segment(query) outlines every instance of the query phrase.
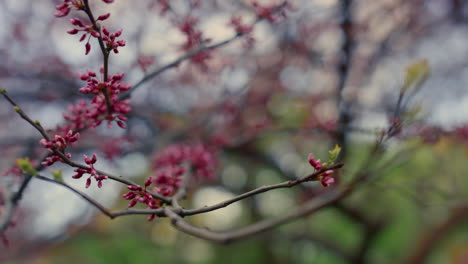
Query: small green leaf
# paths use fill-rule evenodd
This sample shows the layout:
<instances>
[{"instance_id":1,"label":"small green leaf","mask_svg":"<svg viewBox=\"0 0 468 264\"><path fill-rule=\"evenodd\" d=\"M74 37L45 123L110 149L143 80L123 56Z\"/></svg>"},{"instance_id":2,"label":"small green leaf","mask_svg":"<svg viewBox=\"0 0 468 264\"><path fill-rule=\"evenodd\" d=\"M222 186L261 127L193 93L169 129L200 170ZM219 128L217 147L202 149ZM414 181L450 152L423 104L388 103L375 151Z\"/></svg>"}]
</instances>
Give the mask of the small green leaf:
<instances>
[{"instance_id":1,"label":"small green leaf","mask_svg":"<svg viewBox=\"0 0 468 264\"><path fill-rule=\"evenodd\" d=\"M410 87L410 86L419 84L427 78L430 72L430 68L429 64L427 60L421 60L416 62L415 62L410 65L406 68L406 74L404 84L402 88L402 91L404 91Z\"/></svg>"},{"instance_id":2,"label":"small green leaf","mask_svg":"<svg viewBox=\"0 0 468 264\"><path fill-rule=\"evenodd\" d=\"M55 181L59 182L63 182L62 171L60 170L52 170L51 172L53 177Z\"/></svg>"},{"instance_id":3,"label":"small green leaf","mask_svg":"<svg viewBox=\"0 0 468 264\"><path fill-rule=\"evenodd\" d=\"M1 89L0 87L0 94L4 94L2 95L6 94L6 90L5 89Z\"/></svg>"},{"instance_id":4,"label":"small green leaf","mask_svg":"<svg viewBox=\"0 0 468 264\"><path fill-rule=\"evenodd\" d=\"M30 158L26 158L22 159L18 159L16 160L17 164L22 171L28 174L36 176L38 175L38 173L34 168L32 165L30 160L28 159Z\"/></svg>"},{"instance_id":5,"label":"small green leaf","mask_svg":"<svg viewBox=\"0 0 468 264\"><path fill-rule=\"evenodd\" d=\"M336 144L333 150L329 151L330 155L329 158L329 160L328 164L330 165L334 164L334 163L338 157L341 151L341 147L338 146L338 144Z\"/></svg>"}]
</instances>

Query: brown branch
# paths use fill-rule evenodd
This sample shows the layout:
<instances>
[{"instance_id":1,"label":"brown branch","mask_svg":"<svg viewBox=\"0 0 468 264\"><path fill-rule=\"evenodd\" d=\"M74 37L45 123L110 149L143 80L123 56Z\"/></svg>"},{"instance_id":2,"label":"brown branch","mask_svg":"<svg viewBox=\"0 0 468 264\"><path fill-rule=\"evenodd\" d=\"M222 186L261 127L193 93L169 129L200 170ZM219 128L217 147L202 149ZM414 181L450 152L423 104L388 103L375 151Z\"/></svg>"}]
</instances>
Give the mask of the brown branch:
<instances>
[{"instance_id":1,"label":"brown branch","mask_svg":"<svg viewBox=\"0 0 468 264\"><path fill-rule=\"evenodd\" d=\"M40 180L53 183L64 187L68 189L81 197L104 214L112 219L115 217L110 211L98 202L84 193L63 182L58 181L39 175L34 177Z\"/></svg>"},{"instance_id":2,"label":"brown branch","mask_svg":"<svg viewBox=\"0 0 468 264\"><path fill-rule=\"evenodd\" d=\"M337 144L343 148L341 156L343 160L347 152L346 146L348 127L351 122L353 117L350 113L350 103L345 100L343 93L350 75L354 46L352 10L353 0L341 0L340 10L341 12L341 24L340 24L342 36L342 41L340 53L340 59L338 67L339 81L337 89L338 124L337 139Z\"/></svg>"},{"instance_id":3,"label":"brown branch","mask_svg":"<svg viewBox=\"0 0 468 264\"><path fill-rule=\"evenodd\" d=\"M160 74L169 69L177 66L184 61L188 59L201 52L205 51L210 50L224 46L241 37L248 34L248 32L237 32L234 36L210 45L204 45L191 51L190 51L176 59L164 65L143 77L141 80L134 84L131 90L123 94L120 99L123 100L129 98L134 91L143 84L159 75ZM277 12L283 8L287 5L287 1L285 1L273 9L273 12ZM265 18L258 18L249 26L253 27Z\"/></svg>"},{"instance_id":4,"label":"brown branch","mask_svg":"<svg viewBox=\"0 0 468 264\"><path fill-rule=\"evenodd\" d=\"M0 89L0 93L13 105L15 110L20 116L22 118L32 125L36 130L40 132L44 139L51 141L45 130L38 121L33 121L17 104L7 93L4 89ZM63 163L67 164L72 167L79 168L87 170L88 166L75 162L66 157L66 156L63 152L56 149L52 148L53 152L63 160ZM109 173L100 170L96 170L99 174L107 176L108 178L121 183L129 185L137 186L138 184L130 180L126 179L121 176L115 176ZM170 204L171 200L168 198L159 194L147 191L155 198L159 199L165 203Z\"/></svg>"},{"instance_id":5,"label":"brown branch","mask_svg":"<svg viewBox=\"0 0 468 264\"><path fill-rule=\"evenodd\" d=\"M89 6L88 0L84 0L85 7L83 11L86 13L92 24L94 29L95 30L99 32L99 37L97 37L101 52L103 56L103 74L104 82L108 82L108 67L109 61L110 51L107 47L106 49L104 42L102 38L101 28L100 27L95 19L90 7ZM102 91L105 98L107 108L109 116L110 115L112 115L112 106L107 89L103 89Z\"/></svg>"},{"instance_id":6,"label":"brown branch","mask_svg":"<svg viewBox=\"0 0 468 264\"><path fill-rule=\"evenodd\" d=\"M213 231L195 226L187 222L179 215L169 208L165 208L165 213L171 220L172 225L179 230L196 237L212 241L223 244L227 244L233 242L256 235L274 228L278 226L289 222L304 216L309 215L329 205L346 196L350 191L349 187L342 190L332 190L309 202L292 212L276 219L268 220L264 220L232 231L222 232Z\"/></svg>"},{"instance_id":7,"label":"brown branch","mask_svg":"<svg viewBox=\"0 0 468 264\"><path fill-rule=\"evenodd\" d=\"M344 164L340 163L317 171L309 175L296 180L292 180L277 184L259 187L259 188L252 190L227 200L211 206L207 206L197 209L183 210L181 215L185 216L203 213L208 212L222 208L227 206L231 204L249 197L272 190L282 188L290 188L297 185L305 182L317 180L317 176L327 170L337 169L343 167Z\"/></svg>"},{"instance_id":8,"label":"brown branch","mask_svg":"<svg viewBox=\"0 0 468 264\"><path fill-rule=\"evenodd\" d=\"M201 52L208 50L217 48L225 45L244 35L243 33L237 33L237 34L225 40L215 43L211 45L206 45L191 51L181 56L173 61L166 64L157 69L143 77L143 78L134 85L133 85L131 90L125 93L123 93L120 99L123 100L130 98L132 93L139 87L148 81L152 79L169 69L177 66L184 61L189 59L195 55Z\"/></svg>"},{"instance_id":9,"label":"brown branch","mask_svg":"<svg viewBox=\"0 0 468 264\"><path fill-rule=\"evenodd\" d=\"M0 92L8 102L12 105L14 109L20 116L22 118L37 130L38 130L41 135L42 135L44 139L50 141L50 139L46 132L42 127L39 122L35 121L32 120L29 116L25 114L18 104L7 94L6 90L0 88Z\"/></svg>"}]
</instances>

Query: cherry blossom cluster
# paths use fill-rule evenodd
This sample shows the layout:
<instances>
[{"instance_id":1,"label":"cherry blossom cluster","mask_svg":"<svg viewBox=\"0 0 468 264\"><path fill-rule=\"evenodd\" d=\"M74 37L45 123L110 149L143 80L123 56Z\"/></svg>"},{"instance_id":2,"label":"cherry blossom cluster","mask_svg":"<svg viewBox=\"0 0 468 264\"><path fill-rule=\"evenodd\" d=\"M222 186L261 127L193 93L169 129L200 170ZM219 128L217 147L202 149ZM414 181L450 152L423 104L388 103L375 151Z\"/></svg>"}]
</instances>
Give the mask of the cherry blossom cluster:
<instances>
[{"instance_id":1,"label":"cherry blossom cluster","mask_svg":"<svg viewBox=\"0 0 468 264\"><path fill-rule=\"evenodd\" d=\"M334 183L335 179L329 176L335 172L332 170L325 170L324 172L317 176L317 178L321 183L324 187L327 187ZM316 171L324 169L329 164L325 163L322 163L320 159L316 160L313 153L309 153L308 160L310 164L315 170Z\"/></svg>"},{"instance_id":2,"label":"cherry blossom cluster","mask_svg":"<svg viewBox=\"0 0 468 264\"><path fill-rule=\"evenodd\" d=\"M229 26L233 27L235 31L238 35L245 35L245 42L247 47L251 47L254 44L255 40L252 34L253 30L253 26L248 24L245 24L241 16L232 16L230 21L228 25Z\"/></svg>"},{"instance_id":3,"label":"cherry blossom cluster","mask_svg":"<svg viewBox=\"0 0 468 264\"><path fill-rule=\"evenodd\" d=\"M98 80L96 73L88 70L84 74L80 74L80 79L87 82L87 85L79 89L81 93L95 95L89 103L81 100L76 104L69 106L69 113L63 115L64 119L70 123L58 129L62 131L70 129L77 131L90 127L93 128L100 125L103 120L108 120L108 126L115 120L120 127L125 128L126 126L123 121L127 120L126 114L132 110L128 102L119 100L118 95L121 93L129 90L130 86L121 82L124 73L118 74L111 76L107 74L107 59L110 51L119 52L118 48L126 45L125 40L116 40L122 33L122 28L113 34L104 26L99 25L98 22L107 20L111 14L107 13L99 16L95 20L86 1L64 0L64 3L55 7L59 11L54 15L61 17L68 15L71 9L85 12L91 22L88 24L84 23L80 18L74 18L70 19L71 24L76 27L67 32L73 35L83 31L80 41L88 39L85 45L87 55L91 49L90 41L91 37L97 38L101 45L104 58L104 64L101 70L101 74L107 75ZM110 3L115 2L112 0L102 0L106 3Z\"/></svg>"},{"instance_id":4,"label":"cherry blossom cluster","mask_svg":"<svg viewBox=\"0 0 468 264\"><path fill-rule=\"evenodd\" d=\"M232 16L230 21L229 24L229 25L233 27L237 33L242 34L246 34L252 32L253 28L253 26L252 25L244 24L241 16Z\"/></svg>"},{"instance_id":5,"label":"cherry blossom cluster","mask_svg":"<svg viewBox=\"0 0 468 264\"><path fill-rule=\"evenodd\" d=\"M51 155L47 157L41 164L45 166L49 166L53 165L57 161L63 162L63 159L54 151L57 151L64 154L67 158L71 158L71 153L64 153L66 148L74 143L79 139L80 135L79 133L74 133L70 130L63 136L57 135L51 140L41 139L39 143L44 147L48 149L48 150Z\"/></svg>"},{"instance_id":6,"label":"cherry blossom cluster","mask_svg":"<svg viewBox=\"0 0 468 264\"><path fill-rule=\"evenodd\" d=\"M121 82L122 78L126 75L124 73L116 74L112 76L108 76L109 81L105 82L97 79L97 74L87 69L86 73L82 74L80 72L80 79L87 82L87 85L79 89L79 92L86 94L99 94L105 92L111 96L118 95L122 92L128 91L130 88L130 86ZM102 74L102 69L101 72Z\"/></svg>"},{"instance_id":7,"label":"cherry blossom cluster","mask_svg":"<svg viewBox=\"0 0 468 264\"><path fill-rule=\"evenodd\" d=\"M174 176L178 177L184 173L184 164L188 164L190 165L195 176L199 179L214 179L214 170L218 163L213 150L202 144L196 144L192 145L188 144L172 144L157 154L153 161L153 170L157 176L167 177ZM154 180L158 182L158 177Z\"/></svg>"},{"instance_id":8,"label":"cherry blossom cluster","mask_svg":"<svg viewBox=\"0 0 468 264\"><path fill-rule=\"evenodd\" d=\"M63 0L65 1L61 4L56 6L56 9L59 11L54 14L57 17L62 17L66 16L70 13L71 9L82 10L83 10L85 9L85 5L83 1L81 0Z\"/></svg>"},{"instance_id":9,"label":"cherry blossom cluster","mask_svg":"<svg viewBox=\"0 0 468 264\"><path fill-rule=\"evenodd\" d=\"M149 177L145 182L144 187L130 185L128 188L130 191L123 195L122 197L127 200L131 200L130 204L128 206L129 208L133 207L138 203L146 204L148 209L156 209L161 207L161 201L152 197L147 191L147 187L151 184L152 180L152 177ZM155 214L151 214L147 219L149 221L153 220L155 216Z\"/></svg>"},{"instance_id":10,"label":"cherry blossom cluster","mask_svg":"<svg viewBox=\"0 0 468 264\"><path fill-rule=\"evenodd\" d=\"M124 47L126 44L125 40L116 40L116 38L120 37L122 33L123 29L121 29L114 33L110 33L110 31L104 26L102 26L102 34L103 32L102 38L105 44L108 51L113 50L116 55L119 51L118 52L118 47Z\"/></svg>"},{"instance_id":11,"label":"cherry blossom cluster","mask_svg":"<svg viewBox=\"0 0 468 264\"><path fill-rule=\"evenodd\" d=\"M279 6L277 5L263 5L259 3L257 2L259 1L252 1L252 4L255 9L256 16L261 19L265 19L272 23L277 23L281 21L286 18L286 9L288 9L293 10L292 6L289 2L285 1L286 2Z\"/></svg>"},{"instance_id":12,"label":"cherry blossom cluster","mask_svg":"<svg viewBox=\"0 0 468 264\"><path fill-rule=\"evenodd\" d=\"M116 120L117 125L123 128L127 127L123 121L127 120L126 114L132 110L128 100L120 101L117 96L112 96L110 100L112 108L112 114L109 114L106 103L105 96L100 94L95 96L89 104L83 100L78 101L78 103L69 106L69 113L63 115L65 120L69 121L69 123L59 130L68 129L81 130L85 128L94 128L98 126L103 122L102 117L109 122L107 126L110 126L112 121Z\"/></svg>"},{"instance_id":13,"label":"cherry blossom cluster","mask_svg":"<svg viewBox=\"0 0 468 264\"><path fill-rule=\"evenodd\" d=\"M74 170L77 173L71 177L77 179L81 178L84 174L88 174L91 175L87 178L85 186L87 189L91 184L91 178L94 177L97 182L97 185L100 189L102 186L102 181L108 178L106 175L100 175L96 170L94 167L95 162L96 164L97 158L96 154L93 154L91 158L90 158L85 155L83 155L84 160L87 165L88 165L87 168L78 168Z\"/></svg>"},{"instance_id":14,"label":"cherry blossom cluster","mask_svg":"<svg viewBox=\"0 0 468 264\"><path fill-rule=\"evenodd\" d=\"M83 0L64 0L62 4L56 6L56 9L59 11L54 14L57 17L63 17L68 15L71 10L72 9L81 10L85 10L85 4ZM103 2L108 3L112 3L115 1L113 0L102 0Z\"/></svg>"},{"instance_id":15,"label":"cherry blossom cluster","mask_svg":"<svg viewBox=\"0 0 468 264\"><path fill-rule=\"evenodd\" d=\"M169 197L175 194L182 182L181 176L187 172L188 167L197 179L210 179L214 178L214 169L218 163L212 150L201 144L190 145L188 144L175 144L166 148L155 156L153 170L155 175L148 177L144 184L144 188L140 186L128 186L129 192L123 195L123 198L131 201L128 207L132 207L139 203L145 204L152 209L158 209L161 205L161 201L152 197L146 190L152 186L152 191L161 195ZM152 220L155 215L151 215L148 220Z\"/></svg>"},{"instance_id":16,"label":"cherry blossom cluster","mask_svg":"<svg viewBox=\"0 0 468 264\"><path fill-rule=\"evenodd\" d=\"M120 81L124 77L124 73L113 75L112 77L108 76L108 81L102 81L97 79L97 73L87 70L85 74L80 74L80 79L87 82L87 85L79 89L79 92L86 94L94 94L96 95L89 104L83 101L79 101L77 105L73 105L69 107L70 114L64 114L64 118L74 123L74 126L80 129L88 126L95 127L101 124L103 118L109 121L109 126L111 125L111 121L115 120L120 127L124 128L126 127L123 121L127 120L126 114L132 110L127 100L120 101L118 95L130 89L130 86ZM106 101L105 93L109 97L109 101Z\"/></svg>"},{"instance_id":17,"label":"cherry blossom cluster","mask_svg":"<svg viewBox=\"0 0 468 264\"><path fill-rule=\"evenodd\" d=\"M186 37L185 41L182 45L182 50L188 52L207 44L211 43L211 39L205 38L203 37L203 33L197 27L198 19L190 15L186 15L183 19L181 23L179 24L178 28ZM191 56L190 60L195 63L204 66L206 61L211 57L209 50L205 50Z\"/></svg>"},{"instance_id":18,"label":"cherry blossom cluster","mask_svg":"<svg viewBox=\"0 0 468 264\"><path fill-rule=\"evenodd\" d=\"M147 72L149 66L153 65L155 63L155 59L154 57L144 56L139 56L135 65L136 66L138 66L143 72Z\"/></svg>"},{"instance_id":19,"label":"cherry blossom cluster","mask_svg":"<svg viewBox=\"0 0 468 264\"><path fill-rule=\"evenodd\" d=\"M76 18L71 18L73 19L70 19L71 24L78 27L68 31L66 32L70 34L74 35L80 32L84 32L83 33L79 40L81 42L86 39L88 35L88 39L85 45L85 53L86 55L90 52L91 48L91 46L89 42L91 37L91 36L96 38L100 37L100 34L92 24L91 25L87 25L83 23L80 19ZM109 17L104 15L99 17L98 20L103 20Z\"/></svg>"}]
</instances>

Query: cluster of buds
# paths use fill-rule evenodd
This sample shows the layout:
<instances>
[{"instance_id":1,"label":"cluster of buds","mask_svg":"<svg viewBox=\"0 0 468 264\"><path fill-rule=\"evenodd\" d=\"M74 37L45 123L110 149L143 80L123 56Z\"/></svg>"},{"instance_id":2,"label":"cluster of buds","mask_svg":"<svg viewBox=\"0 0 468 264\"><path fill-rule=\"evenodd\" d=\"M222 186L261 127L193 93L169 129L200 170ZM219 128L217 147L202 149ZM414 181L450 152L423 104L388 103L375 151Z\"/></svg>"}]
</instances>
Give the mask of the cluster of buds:
<instances>
[{"instance_id":1,"label":"cluster of buds","mask_svg":"<svg viewBox=\"0 0 468 264\"><path fill-rule=\"evenodd\" d=\"M63 118L69 122L64 126L58 129L61 130L68 130L70 129L75 131L82 130L86 128L91 127L91 128L96 127L98 123L91 108L85 100L81 99L76 104L72 104L68 106L69 114L63 113Z\"/></svg>"},{"instance_id":2,"label":"cluster of buds","mask_svg":"<svg viewBox=\"0 0 468 264\"><path fill-rule=\"evenodd\" d=\"M88 165L87 168L78 168L74 170L77 173L71 177L77 179L81 178L84 174L88 174L90 175L86 181L85 187L88 188L91 184L91 178L94 177L97 182L97 185L100 189L102 186L102 181L108 178L106 175L99 175L94 166L97 160L97 158L96 154L93 154L91 158L90 158L85 155L83 156L84 158L85 163Z\"/></svg>"},{"instance_id":3,"label":"cluster of buds","mask_svg":"<svg viewBox=\"0 0 468 264\"><path fill-rule=\"evenodd\" d=\"M335 179L329 176L335 172L332 170L326 170L318 175L317 174L317 178L321 183L324 187L327 187L334 183ZM309 164L317 171L324 169L328 165L326 162L322 163L320 159L316 160L313 153L310 153L308 157Z\"/></svg>"},{"instance_id":4,"label":"cluster of buds","mask_svg":"<svg viewBox=\"0 0 468 264\"><path fill-rule=\"evenodd\" d=\"M101 81L96 78L96 73L88 70L85 74L80 74L81 80L86 81L87 85L79 89L80 92L84 94L93 94L97 95L91 100L91 107L87 108L85 112L80 109L74 108L75 112L85 115L85 120L93 120L90 122L92 127L99 125L101 121L100 117L104 115L105 119L109 121L109 126L111 121L118 119L117 123L120 127L125 128L125 124L122 122L127 120L126 114L132 110L128 102L119 100L118 95L130 89L130 86L121 82L122 78L124 77L124 73L108 76L108 82ZM69 120L81 120L84 118L74 115L68 117ZM110 105L107 105L106 99L104 93L108 95Z\"/></svg>"},{"instance_id":5,"label":"cluster of buds","mask_svg":"<svg viewBox=\"0 0 468 264\"><path fill-rule=\"evenodd\" d=\"M60 130L67 129L81 130L89 127L93 128L100 125L103 120L107 120L110 127L114 119L120 127L125 128L124 121L128 120L125 115L132 109L127 101L119 101L118 94L129 90L130 86L120 82L124 74L117 74L112 77L108 75L103 78L106 81L99 81L96 77L96 73L88 70L85 74L80 74L81 80L87 81L87 85L78 90L82 93L95 95L89 104L82 100L75 105L69 107L70 114L63 114L64 118L71 122L65 126ZM89 24L84 23L81 19L77 18L70 19L71 24L76 27L68 31L68 33L74 35L82 32L80 42L88 38L85 47L85 54L89 53L91 49L90 39L93 37L99 39L100 43L104 45L103 50L104 56L108 56L110 51L119 52L118 48L126 45L125 40L116 40L122 33L122 29L112 34L105 26L101 26L98 22L107 20L111 14L107 13L99 16L95 20L89 8L87 1L73 0L64 0L64 3L55 7L59 12L55 14L58 17L67 16L71 9L76 9L79 11L84 11L90 20ZM102 0L106 3L113 3L113 0ZM103 73L103 68L100 73Z\"/></svg>"},{"instance_id":6,"label":"cluster of buds","mask_svg":"<svg viewBox=\"0 0 468 264\"><path fill-rule=\"evenodd\" d=\"M150 185L152 181L152 177L149 177L145 182L144 187L131 185L127 187L130 191L124 194L122 197L127 200L131 200L131 201L128 206L129 208L133 207L138 203L146 204L148 209L156 209L161 207L161 201L152 197L152 195L148 193L146 189ZM149 221L153 220L155 216L155 214L151 214L147 219Z\"/></svg>"},{"instance_id":7,"label":"cluster of buds","mask_svg":"<svg viewBox=\"0 0 468 264\"><path fill-rule=\"evenodd\" d=\"M87 70L85 74L80 74L80 79L87 82L87 85L79 89L79 92L86 94L99 94L105 92L110 95L118 95L123 92L128 91L131 87L128 85L121 82L122 78L126 75L124 73L116 74L112 76L108 76L109 81L105 82L97 79L97 73ZM102 69L101 72L102 74Z\"/></svg>"},{"instance_id":8,"label":"cluster of buds","mask_svg":"<svg viewBox=\"0 0 468 264\"><path fill-rule=\"evenodd\" d=\"M83 32L83 33L79 40L81 42L86 39L87 36L89 36L87 41L85 45L85 53L86 55L90 52L91 48L89 41L91 37L99 38L101 35L98 28L94 25L93 24L87 25L83 23L80 19L76 18L71 18L70 21L72 25L76 26L77 27L66 32L72 35L78 34L79 32ZM96 21L102 20L101 21L108 19L111 13L107 13L107 14L99 16Z\"/></svg>"},{"instance_id":9,"label":"cluster of buds","mask_svg":"<svg viewBox=\"0 0 468 264\"><path fill-rule=\"evenodd\" d=\"M232 16L230 21L228 25L233 27L238 34L247 34L252 32L253 30L253 26L251 25L244 24L241 16Z\"/></svg>"},{"instance_id":10,"label":"cluster of buds","mask_svg":"<svg viewBox=\"0 0 468 264\"><path fill-rule=\"evenodd\" d=\"M160 152L156 155L153 161L153 168L156 175L161 175L165 177L168 175L172 175L178 177L184 173L184 164L189 164L195 175L198 179L214 179L214 171L217 164L217 161L212 150L201 144L190 145L188 144L173 144Z\"/></svg>"},{"instance_id":11,"label":"cluster of buds","mask_svg":"<svg viewBox=\"0 0 468 264\"><path fill-rule=\"evenodd\" d=\"M200 144L195 145L181 144L176 144L168 147L156 155L153 168L155 175L148 177L144 184L144 188L140 186L128 186L129 192L123 195L123 198L131 201L128 207L133 207L138 203L146 204L151 209L158 209L161 205L161 201L151 196L146 190L150 187L152 191L167 197L173 196L180 186L182 181L181 176L187 172L187 167L190 167L197 178L210 179L214 177L214 169L217 162L213 153L204 146ZM150 222L156 215L151 215L148 219Z\"/></svg>"},{"instance_id":12,"label":"cluster of buds","mask_svg":"<svg viewBox=\"0 0 468 264\"><path fill-rule=\"evenodd\" d=\"M69 106L69 114L63 114L64 119L70 122L61 129L73 129L80 130L88 127L90 128L94 128L98 126L103 122L102 118L108 121L108 126L110 126L115 119L118 126L125 128L126 126L124 122L128 118L124 115L131 111L131 107L127 100L119 101L117 96L113 96L110 98L111 108L111 115L108 111L104 95L100 94L93 98L90 104L86 103L84 100L80 100L77 104Z\"/></svg>"},{"instance_id":13,"label":"cluster of buds","mask_svg":"<svg viewBox=\"0 0 468 264\"><path fill-rule=\"evenodd\" d=\"M246 47L250 47L254 45L255 40L252 34L253 30L253 26L252 25L244 24L241 16L232 16L230 21L228 25L229 26L233 27L237 35L242 36L240 35L245 35L245 39Z\"/></svg>"},{"instance_id":14,"label":"cluster of buds","mask_svg":"<svg viewBox=\"0 0 468 264\"><path fill-rule=\"evenodd\" d=\"M139 56L135 65L133 66L138 66L142 71L146 73L149 66L153 65L155 63L155 59L154 57L144 56Z\"/></svg>"},{"instance_id":15,"label":"cluster of buds","mask_svg":"<svg viewBox=\"0 0 468 264\"><path fill-rule=\"evenodd\" d=\"M49 166L53 165L57 161L63 162L63 159L57 155L56 151L61 152L59 153L64 153L65 149L69 146L76 142L79 138L80 134L78 133L74 133L70 130L63 136L57 135L51 140L41 139L39 143L44 147L48 149L49 153L53 155L46 158L41 164L45 166ZM71 158L71 153L66 153L64 157Z\"/></svg>"},{"instance_id":16,"label":"cluster of buds","mask_svg":"<svg viewBox=\"0 0 468 264\"><path fill-rule=\"evenodd\" d=\"M84 11L86 7L84 1L82 0L64 0L62 4L58 5L56 5L56 9L59 11L54 14L57 17L63 17L68 15L72 8L73 9L80 10ZM102 0L103 2L108 3L112 3L115 1L113 0Z\"/></svg>"},{"instance_id":17,"label":"cluster of buds","mask_svg":"<svg viewBox=\"0 0 468 264\"><path fill-rule=\"evenodd\" d=\"M182 51L191 51L202 46L211 42L211 39L207 39L203 37L203 33L198 29L196 27L199 19L189 15L184 17L184 18L178 27L181 32L186 36L186 40L182 46ZM210 50L203 50L191 56L190 60L193 62L202 66L205 66L205 62L211 57Z\"/></svg>"},{"instance_id":18,"label":"cluster of buds","mask_svg":"<svg viewBox=\"0 0 468 264\"><path fill-rule=\"evenodd\" d=\"M281 5L280 6L274 5L263 5L258 3L258 1L253 1L252 4L255 9L256 16L261 19L265 19L272 23L277 23L286 18L286 8L292 9L292 5L288 2L287 1Z\"/></svg>"},{"instance_id":19,"label":"cluster of buds","mask_svg":"<svg viewBox=\"0 0 468 264\"><path fill-rule=\"evenodd\" d=\"M103 32L102 38L104 42L106 45L107 50L109 51L113 50L117 55L118 51L118 47L124 47L126 44L125 40L117 40L116 42L116 38L120 37L122 33L123 29L121 29L114 33L110 33L106 27L102 25L102 34Z\"/></svg>"},{"instance_id":20,"label":"cluster of buds","mask_svg":"<svg viewBox=\"0 0 468 264\"><path fill-rule=\"evenodd\" d=\"M54 14L57 17L63 17L68 15L72 8L73 9L79 10L83 10L85 9L85 5L83 1L84 0L64 0L64 2L62 4L58 5L56 5L56 9L59 11Z\"/></svg>"}]
</instances>

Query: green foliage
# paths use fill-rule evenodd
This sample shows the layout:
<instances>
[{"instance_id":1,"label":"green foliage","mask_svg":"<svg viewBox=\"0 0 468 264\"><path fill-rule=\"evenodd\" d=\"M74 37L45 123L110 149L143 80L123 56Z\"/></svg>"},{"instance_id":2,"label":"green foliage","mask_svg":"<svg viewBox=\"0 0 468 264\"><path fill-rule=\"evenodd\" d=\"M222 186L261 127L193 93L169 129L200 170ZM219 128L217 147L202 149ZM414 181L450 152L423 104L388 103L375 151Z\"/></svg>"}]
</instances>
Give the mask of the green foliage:
<instances>
[{"instance_id":1,"label":"green foliage","mask_svg":"<svg viewBox=\"0 0 468 264\"><path fill-rule=\"evenodd\" d=\"M32 165L30 160L28 159L30 158L25 158L21 159L17 159L16 162L18 166L23 172L37 177L38 173L34 168Z\"/></svg>"},{"instance_id":2,"label":"green foliage","mask_svg":"<svg viewBox=\"0 0 468 264\"><path fill-rule=\"evenodd\" d=\"M336 144L333 150L329 151L330 157L329 155L329 160L327 164L328 165L333 165L338 157L341 151L341 147L340 147Z\"/></svg>"},{"instance_id":3,"label":"green foliage","mask_svg":"<svg viewBox=\"0 0 468 264\"><path fill-rule=\"evenodd\" d=\"M406 72L405 79L402 89L402 92L405 92L409 87L414 86L420 85L428 76L430 72L430 67L427 60L420 60L413 63L406 68Z\"/></svg>"},{"instance_id":4,"label":"green foliage","mask_svg":"<svg viewBox=\"0 0 468 264\"><path fill-rule=\"evenodd\" d=\"M63 180L62 171L60 170L52 170L51 173L55 181L59 182L63 182Z\"/></svg>"}]
</instances>

